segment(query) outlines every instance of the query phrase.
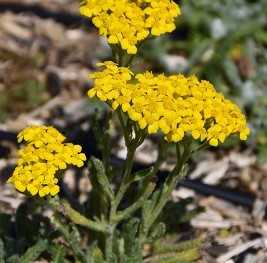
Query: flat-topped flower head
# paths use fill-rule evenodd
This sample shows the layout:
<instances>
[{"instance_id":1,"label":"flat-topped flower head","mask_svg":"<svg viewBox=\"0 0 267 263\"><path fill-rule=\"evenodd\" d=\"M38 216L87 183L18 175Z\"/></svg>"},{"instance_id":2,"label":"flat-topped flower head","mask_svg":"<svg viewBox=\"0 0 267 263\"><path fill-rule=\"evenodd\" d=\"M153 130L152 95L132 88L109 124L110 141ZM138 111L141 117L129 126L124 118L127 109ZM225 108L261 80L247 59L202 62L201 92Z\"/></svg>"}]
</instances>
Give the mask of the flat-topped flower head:
<instances>
[{"instance_id":1,"label":"flat-topped flower head","mask_svg":"<svg viewBox=\"0 0 267 263\"><path fill-rule=\"evenodd\" d=\"M212 84L205 80L199 81L195 76L187 77L180 74L167 77L163 74L155 76L150 72L135 75L127 68L123 67L119 67L113 62L108 61L100 65L105 66L104 70L91 75L95 80L95 85L88 93L89 97L97 96L100 100L104 101L116 111L120 106L122 111L126 113L130 119L138 123L140 129L146 129L149 134L155 133L161 130L167 141L177 142L183 139L186 134L191 134L192 137L201 141L207 140L211 146L217 146L219 142L223 143L228 136L239 134L240 140L246 140L250 131L246 124L246 119L237 106L227 99L220 93L216 92Z\"/></svg>"},{"instance_id":2,"label":"flat-topped flower head","mask_svg":"<svg viewBox=\"0 0 267 263\"><path fill-rule=\"evenodd\" d=\"M99 29L100 35L108 38L108 43L112 45L120 44L121 48L127 51L128 54L135 54L137 51L137 46L139 42L145 39L149 36L158 36L167 32L171 32L175 29L174 18L181 14L178 6L174 1L168 0L104 0L85 0L81 3L80 10L81 14L92 19L93 24Z\"/></svg>"},{"instance_id":3,"label":"flat-topped flower head","mask_svg":"<svg viewBox=\"0 0 267 263\"><path fill-rule=\"evenodd\" d=\"M56 172L60 170L65 170L69 164L81 167L86 159L85 154L81 153L82 148L78 145L74 145L71 143L64 143L65 137L53 127L47 126L37 126L33 125L26 128L18 134L18 142L25 141L26 145L18 153L19 158L15 169L12 176L8 181L13 183L16 189L20 192L26 192L34 196L38 194L41 197L48 195L56 195L60 189L58 185L58 178L56 178Z\"/></svg>"}]
</instances>

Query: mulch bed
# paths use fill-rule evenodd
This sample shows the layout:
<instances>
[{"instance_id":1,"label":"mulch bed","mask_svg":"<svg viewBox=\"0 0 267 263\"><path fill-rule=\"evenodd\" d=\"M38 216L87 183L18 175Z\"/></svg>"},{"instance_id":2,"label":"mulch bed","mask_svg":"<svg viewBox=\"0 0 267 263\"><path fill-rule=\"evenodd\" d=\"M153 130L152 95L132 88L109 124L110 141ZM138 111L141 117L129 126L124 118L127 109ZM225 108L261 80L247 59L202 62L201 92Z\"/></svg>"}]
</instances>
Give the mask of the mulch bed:
<instances>
[{"instance_id":1,"label":"mulch bed","mask_svg":"<svg viewBox=\"0 0 267 263\"><path fill-rule=\"evenodd\" d=\"M32 7L37 5L41 9L66 16L79 17L77 1L56 0L44 1L37 0L31 1L22 1L1 1L0 6L0 67L0 103L2 119L0 125L0 211L9 214L14 214L18 206L25 201L25 197L14 190L12 185L5 183L11 174L16 164L18 145L15 140L15 135L26 126L32 124L53 125L67 134L69 140L75 143L80 143L88 155L99 153L90 131L91 124L90 120L95 106L102 107L97 101L90 102L85 94L92 84L87 77L94 69L95 63L110 56L106 43L98 35L95 29L86 25L85 21L77 19L74 24L37 15ZM188 177L173 193L172 198L175 203L184 198L193 197L194 201L189 205L188 210L201 205L206 210L191 219L186 231L193 231L195 236L201 237L203 244L201 250L201 259L197 262L206 263L230 263L234 262L251 263L262 263L267 262L267 224L265 211L267 194L267 163L258 164L252 149L220 149L213 151L206 151L197 160L191 159ZM86 175L86 171L82 171L78 181L74 179L75 172L71 169L63 180L68 192L78 191L79 203L84 202L91 187ZM153 140L148 139L138 151L135 162L146 165L154 161L156 152ZM125 148L118 132L114 126L113 133L114 142L113 153L115 158L123 159L125 155ZM173 166L173 161L171 157L162 168L169 171ZM21 12L11 6L16 4L28 7L27 11Z\"/></svg>"}]
</instances>

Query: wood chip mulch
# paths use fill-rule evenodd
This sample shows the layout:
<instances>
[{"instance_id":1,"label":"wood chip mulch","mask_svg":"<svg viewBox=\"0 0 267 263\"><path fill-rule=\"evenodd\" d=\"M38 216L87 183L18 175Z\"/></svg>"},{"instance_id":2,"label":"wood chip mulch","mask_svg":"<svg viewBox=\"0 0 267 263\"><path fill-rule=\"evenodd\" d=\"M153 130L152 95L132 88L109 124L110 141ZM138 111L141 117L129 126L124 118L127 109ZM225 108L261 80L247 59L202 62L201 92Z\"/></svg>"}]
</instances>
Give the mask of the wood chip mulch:
<instances>
[{"instance_id":1,"label":"wood chip mulch","mask_svg":"<svg viewBox=\"0 0 267 263\"><path fill-rule=\"evenodd\" d=\"M3 104L3 109L7 111L7 116L0 124L0 130L11 137L0 137L0 212L13 214L25 197L14 190L12 185L4 183L12 173L16 163L18 146L14 139L14 135L30 124L45 124L54 125L71 136L70 140L76 142L83 140L90 132L90 118L95 104L89 102L86 93L92 84L86 76L95 70L95 63L109 55L106 43L99 38L97 32L93 29L86 31L81 25L67 26L52 19L40 17L31 12L21 13L16 13L6 10L0 14L0 97L5 97L11 101L10 105ZM242 194L254 201L249 208L231 201L226 198L197 191L184 186L178 186L172 196L174 203L185 197L194 197L194 202L189 205L188 210L201 205L206 210L190 220L190 227L203 241L199 263L232 263L236 262L245 263L262 263L267 262L267 224L265 211L267 195L267 163L259 164L253 152L249 150L242 151L236 148L231 150L206 151L198 162L192 162L187 178L193 181L197 180L205 185L228 189L234 192ZM49 1L31 0L17 1L13 0L8 4L38 5L48 10L78 15L78 1L54 0ZM31 78L44 85L39 94L42 99L31 105L27 99L16 94L14 86L25 80L25 76ZM91 187L84 170L78 182L74 179L74 172L70 169L64 180L69 192L79 189L79 202L83 204ZM155 145L152 140L147 140L139 150L136 156L136 162L152 163L155 159L156 153ZM125 148L122 141L118 139L112 152L119 158L125 158ZM171 159L162 166L166 170L171 169L173 164ZM88 141L86 147L94 152L96 146ZM114 128L114 139L116 136L116 128Z\"/></svg>"}]
</instances>

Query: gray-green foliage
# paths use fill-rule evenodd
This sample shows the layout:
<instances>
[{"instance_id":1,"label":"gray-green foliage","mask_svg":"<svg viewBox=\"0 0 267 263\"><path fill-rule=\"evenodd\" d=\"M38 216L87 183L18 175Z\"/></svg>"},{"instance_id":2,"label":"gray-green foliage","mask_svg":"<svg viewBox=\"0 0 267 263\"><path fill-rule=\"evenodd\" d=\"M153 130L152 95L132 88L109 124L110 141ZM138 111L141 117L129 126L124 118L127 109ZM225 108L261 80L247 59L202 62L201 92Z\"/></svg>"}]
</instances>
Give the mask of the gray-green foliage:
<instances>
[{"instance_id":1,"label":"gray-green foliage","mask_svg":"<svg viewBox=\"0 0 267 263\"><path fill-rule=\"evenodd\" d=\"M48 241L43 239L39 239L37 243L33 246L27 249L27 251L22 255L13 255L6 259L6 262L9 263L27 263L32 262L38 258L42 252L44 252L47 248Z\"/></svg>"},{"instance_id":2,"label":"gray-green foliage","mask_svg":"<svg viewBox=\"0 0 267 263\"><path fill-rule=\"evenodd\" d=\"M88 170L88 174L91 182L92 182L94 189L100 193L102 195L107 197L111 200L112 200L114 199L114 195L113 190L112 190L107 177L105 173L104 167L101 161L95 158L96 157L91 157L90 161L89 159Z\"/></svg>"},{"instance_id":3,"label":"gray-green foliage","mask_svg":"<svg viewBox=\"0 0 267 263\"><path fill-rule=\"evenodd\" d=\"M166 230L166 225L164 223L160 222L153 230L148 237L146 241L148 243L152 243L159 239L160 238L165 234Z\"/></svg>"},{"instance_id":4,"label":"gray-green foliage","mask_svg":"<svg viewBox=\"0 0 267 263\"><path fill-rule=\"evenodd\" d=\"M123 230L124 238L124 251L125 255L124 262L127 263L132 263L136 262L137 263L142 262L142 246L139 239L137 237L138 229L140 221L140 219L138 218L131 218L125 225L124 232Z\"/></svg>"},{"instance_id":5,"label":"gray-green foliage","mask_svg":"<svg viewBox=\"0 0 267 263\"><path fill-rule=\"evenodd\" d=\"M51 241L56 235L56 231L50 231L49 228L44 228L43 226L47 227L45 218L33 213L33 211L39 206L33 206L31 202L25 202L20 205L16 211L14 224L13 225L8 216L4 214L0 214L0 233L4 233L6 234L0 236L0 263L27 263L32 262L40 258L41 254L45 252L46 256L45 257L55 263L70 263L66 259L66 249L61 245L52 243Z\"/></svg>"},{"instance_id":6,"label":"gray-green foliage","mask_svg":"<svg viewBox=\"0 0 267 263\"><path fill-rule=\"evenodd\" d=\"M162 244L162 240L159 240L153 244L153 256L149 262L164 263L190 263L196 262L194 261L198 259L198 251L200 244L200 239L192 239L192 240L181 242L180 243L171 245L172 244L164 245Z\"/></svg>"},{"instance_id":7,"label":"gray-green foliage","mask_svg":"<svg viewBox=\"0 0 267 263\"><path fill-rule=\"evenodd\" d=\"M42 252L46 250L48 241L47 240L39 239L37 243L33 246L28 249L25 254L20 257L19 260L20 263L28 263L37 259Z\"/></svg>"},{"instance_id":8,"label":"gray-green foliage","mask_svg":"<svg viewBox=\"0 0 267 263\"><path fill-rule=\"evenodd\" d=\"M48 251L51 257L53 263L61 263L66 262L64 258L65 258L66 253L64 247L62 245L56 244L57 245L52 245L48 247Z\"/></svg>"}]
</instances>

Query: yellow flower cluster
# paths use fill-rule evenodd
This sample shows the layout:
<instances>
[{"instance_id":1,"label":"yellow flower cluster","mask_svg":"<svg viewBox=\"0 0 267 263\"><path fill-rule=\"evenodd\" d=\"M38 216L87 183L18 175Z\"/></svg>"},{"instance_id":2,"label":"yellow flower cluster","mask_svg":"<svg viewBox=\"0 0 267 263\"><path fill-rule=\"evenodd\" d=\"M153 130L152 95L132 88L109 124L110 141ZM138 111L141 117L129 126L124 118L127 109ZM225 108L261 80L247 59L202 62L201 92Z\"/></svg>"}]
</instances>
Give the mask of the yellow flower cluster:
<instances>
[{"instance_id":1,"label":"yellow flower cluster","mask_svg":"<svg viewBox=\"0 0 267 263\"><path fill-rule=\"evenodd\" d=\"M109 62L99 63L98 66L105 66L105 70L92 74L90 77L95 79L94 87L88 91L88 96L91 98L96 95L100 100L105 101L115 110L120 106L125 113L127 113L130 119L137 122L141 129L147 129L149 134L156 133L160 129L165 136L165 140L177 142L183 139L186 133L190 133L194 139L207 140L211 146L217 146L219 142L224 142L225 139L231 135L239 134L241 140L246 140L250 131L246 124L245 116L241 113L238 107L220 93L217 93L212 85L207 81L200 81L194 76L187 78L180 74L167 77L163 74L155 76L150 72L134 75L127 67L118 67L115 63L108 61Z\"/></svg>"},{"instance_id":2,"label":"yellow flower cluster","mask_svg":"<svg viewBox=\"0 0 267 263\"><path fill-rule=\"evenodd\" d=\"M26 147L18 151L19 158L15 169L12 176L8 181L13 183L16 189L20 192L27 192L34 196L37 194L41 197L48 195L54 196L59 192L58 179L55 175L57 171L66 169L68 164L72 164L81 167L86 159L84 154L80 153L82 149L81 146L70 143L64 143L65 137L54 128L47 126L37 126L33 125L26 128L18 134L18 142L25 141L26 143Z\"/></svg>"},{"instance_id":3,"label":"yellow flower cluster","mask_svg":"<svg viewBox=\"0 0 267 263\"><path fill-rule=\"evenodd\" d=\"M175 29L174 18L180 15L180 10L177 4L170 0L84 0L81 5L79 13L92 19L93 24L100 30L100 36L107 36L109 44L118 44L129 54L135 54L137 51L137 46L138 42L143 40L149 36L158 36L167 32L171 32Z\"/></svg>"}]
</instances>

